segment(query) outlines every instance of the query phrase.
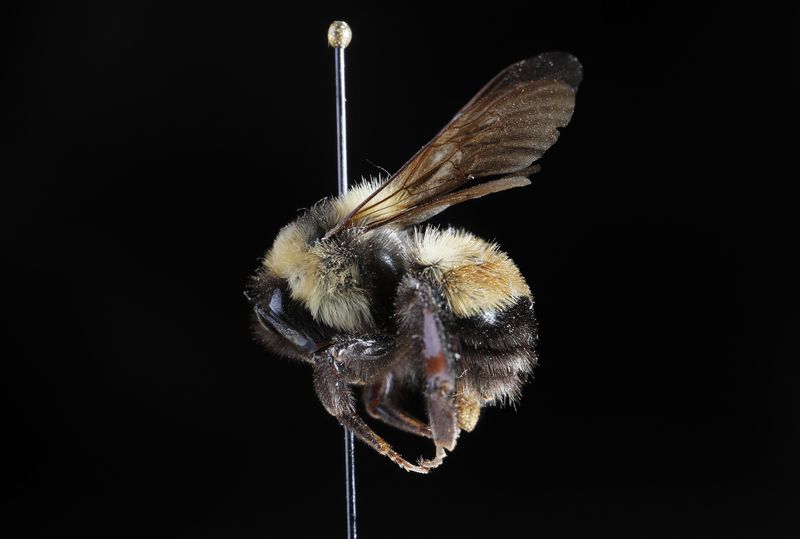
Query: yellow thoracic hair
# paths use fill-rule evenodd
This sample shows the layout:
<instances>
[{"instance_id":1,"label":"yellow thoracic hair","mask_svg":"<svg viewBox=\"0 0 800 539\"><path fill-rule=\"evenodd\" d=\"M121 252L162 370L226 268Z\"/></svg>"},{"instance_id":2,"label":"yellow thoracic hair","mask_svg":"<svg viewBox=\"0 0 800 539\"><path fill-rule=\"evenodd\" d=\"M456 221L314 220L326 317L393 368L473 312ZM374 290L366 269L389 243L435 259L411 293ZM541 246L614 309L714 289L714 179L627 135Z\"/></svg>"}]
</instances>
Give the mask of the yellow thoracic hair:
<instances>
[{"instance_id":1,"label":"yellow thoracic hair","mask_svg":"<svg viewBox=\"0 0 800 539\"><path fill-rule=\"evenodd\" d=\"M359 286L361 279L359 262L340 250L341 246L333 242L319 241L310 243L302 227L296 221L281 230L265 260L266 267L275 275L287 281L293 299L302 303L316 319L331 327L348 332L363 331L373 325L368 295Z\"/></svg>"},{"instance_id":2,"label":"yellow thoracic hair","mask_svg":"<svg viewBox=\"0 0 800 539\"><path fill-rule=\"evenodd\" d=\"M334 241L312 241L309 225L300 218L281 229L265 260L265 265L274 275L287 281L293 299L302 303L316 319L331 327L348 332L364 331L374 325L368 295L359 285L361 278L360 262ZM381 183L381 179L373 179L362 183L317 209L325 212L336 221L342 219L359 204Z\"/></svg>"}]
</instances>

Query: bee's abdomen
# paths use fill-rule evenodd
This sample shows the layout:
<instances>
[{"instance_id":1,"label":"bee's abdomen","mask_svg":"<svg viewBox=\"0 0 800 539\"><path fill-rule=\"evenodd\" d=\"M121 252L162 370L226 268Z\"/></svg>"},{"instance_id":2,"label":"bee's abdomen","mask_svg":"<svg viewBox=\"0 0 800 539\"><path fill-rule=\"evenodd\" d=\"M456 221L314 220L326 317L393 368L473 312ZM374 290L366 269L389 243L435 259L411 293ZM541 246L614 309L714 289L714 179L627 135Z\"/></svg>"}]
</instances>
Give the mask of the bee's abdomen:
<instances>
[{"instance_id":1,"label":"bee's abdomen","mask_svg":"<svg viewBox=\"0 0 800 539\"><path fill-rule=\"evenodd\" d=\"M457 367L459 371L458 392L461 398L483 405L517 400L524 383L529 379L536 362L537 331L531 292L519 270L510 258L496 246L462 230L425 227L414 231L412 238L412 254L415 271L421 281L429 282L433 289L439 290L449 313L448 330L458 351Z\"/></svg>"},{"instance_id":2,"label":"bee's abdomen","mask_svg":"<svg viewBox=\"0 0 800 539\"><path fill-rule=\"evenodd\" d=\"M536 348L538 336L532 298L528 297L520 297L512 306L498 311L490 311L465 319L457 320L460 345L460 356L459 360L462 371L460 380L463 393L474 395L483 403L488 404L513 401L518 398L523 385L530 377L537 361Z\"/></svg>"}]
</instances>

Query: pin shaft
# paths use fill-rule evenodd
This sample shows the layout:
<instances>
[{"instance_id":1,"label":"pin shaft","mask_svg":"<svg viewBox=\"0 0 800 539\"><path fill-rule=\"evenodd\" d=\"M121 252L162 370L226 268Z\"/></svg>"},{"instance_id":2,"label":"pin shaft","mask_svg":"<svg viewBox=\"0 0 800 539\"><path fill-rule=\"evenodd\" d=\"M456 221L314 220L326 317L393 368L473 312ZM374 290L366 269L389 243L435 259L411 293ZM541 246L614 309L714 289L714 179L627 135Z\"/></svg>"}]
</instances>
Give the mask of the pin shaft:
<instances>
[{"instance_id":1,"label":"pin shaft","mask_svg":"<svg viewBox=\"0 0 800 539\"><path fill-rule=\"evenodd\" d=\"M337 138L338 187L339 194L343 194L348 191L347 144L346 103L345 86L345 49L337 46L334 50L335 56L336 98Z\"/></svg>"},{"instance_id":2,"label":"pin shaft","mask_svg":"<svg viewBox=\"0 0 800 539\"><path fill-rule=\"evenodd\" d=\"M349 43L352 36L349 26L343 21L336 21L330 25L328 32L328 40L334 51L334 57L336 98L337 138L338 190L340 195L347 193L348 187L347 150L346 98L345 91L345 49ZM344 427L345 478L347 513L347 539L357 539L355 464L355 446L353 433Z\"/></svg>"}]
</instances>

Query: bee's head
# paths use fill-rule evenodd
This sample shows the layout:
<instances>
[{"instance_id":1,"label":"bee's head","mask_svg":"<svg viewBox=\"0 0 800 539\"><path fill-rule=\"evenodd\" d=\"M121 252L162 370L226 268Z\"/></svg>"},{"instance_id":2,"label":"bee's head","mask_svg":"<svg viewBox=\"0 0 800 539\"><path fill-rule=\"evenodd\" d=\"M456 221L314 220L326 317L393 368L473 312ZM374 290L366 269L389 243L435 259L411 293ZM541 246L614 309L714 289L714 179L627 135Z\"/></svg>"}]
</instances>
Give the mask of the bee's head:
<instances>
[{"instance_id":1,"label":"bee's head","mask_svg":"<svg viewBox=\"0 0 800 539\"><path fill-rule=\"evenodd\" d=\"M314 353L328 344L332 331L315 320L309 311L299 302L292 298L287 281L263 271L259 271L252 279L245 294L253 307L256 332L268 347L279 353L300 359L309 359Z\"/></svg>"}]
</instances>

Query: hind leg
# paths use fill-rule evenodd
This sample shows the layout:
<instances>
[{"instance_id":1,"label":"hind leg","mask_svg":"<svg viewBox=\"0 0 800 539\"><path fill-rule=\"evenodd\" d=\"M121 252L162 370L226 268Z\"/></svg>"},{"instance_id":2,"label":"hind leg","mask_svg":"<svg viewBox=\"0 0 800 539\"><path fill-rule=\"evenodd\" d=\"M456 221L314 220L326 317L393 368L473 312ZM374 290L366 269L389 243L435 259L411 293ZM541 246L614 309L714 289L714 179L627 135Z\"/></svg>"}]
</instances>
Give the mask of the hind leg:
<instances>
[{"instance_id":1,"label":"hind leg","mask_svg":"<svg viewBox=\"0 0 800 539\"><path fill-rule=\"evenodd\" d=\"M458 415L455 397L456 388L458 353L458 338L447 329L456 327L445 301L441 286L413 276L406 276L399 287L396 303L400 334L404 336L397 345L413 358L421 384L421 388L426 407L432 439L437 449L437 456L445 451L454 449L459 434Z\"/></svg>"},{"instance_id":2,"label":"hind leg","mask_svg":"<svg viewBox=\"0 0 800 539\"><path fill-rule=\"evenodd\" d=\"M422 356L425 384L424 395L434 443L438 449L454 450L459 433L458 416L455 397L456 377L454 370L454 355L446 341L447 336L438 313L427 305L422 308L422 327L423 345Z\"/></svg>"}]
</instances>

